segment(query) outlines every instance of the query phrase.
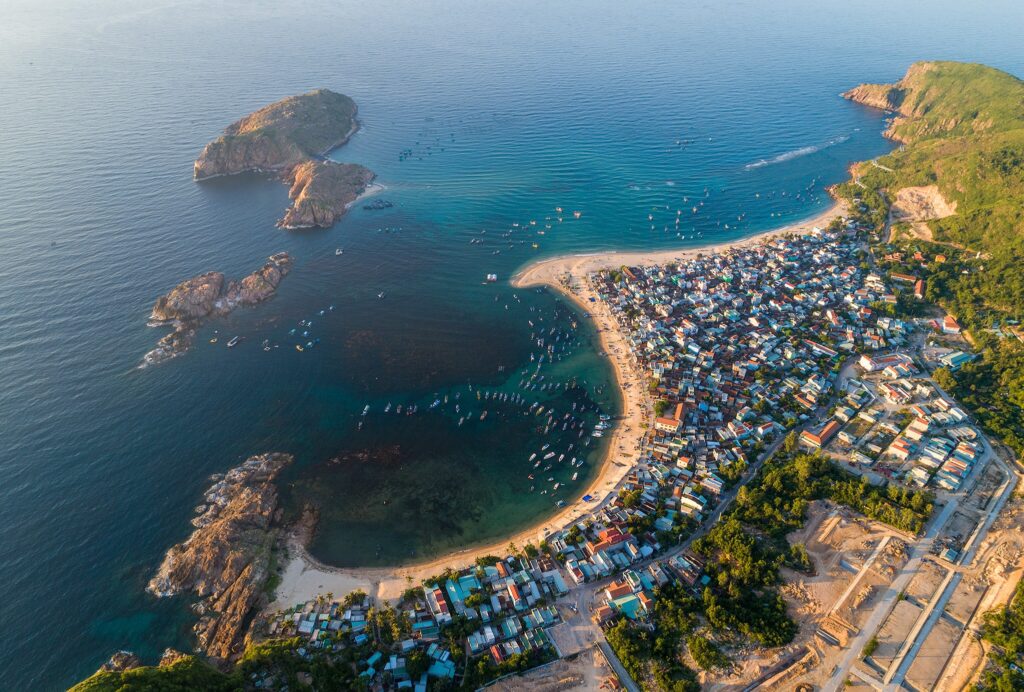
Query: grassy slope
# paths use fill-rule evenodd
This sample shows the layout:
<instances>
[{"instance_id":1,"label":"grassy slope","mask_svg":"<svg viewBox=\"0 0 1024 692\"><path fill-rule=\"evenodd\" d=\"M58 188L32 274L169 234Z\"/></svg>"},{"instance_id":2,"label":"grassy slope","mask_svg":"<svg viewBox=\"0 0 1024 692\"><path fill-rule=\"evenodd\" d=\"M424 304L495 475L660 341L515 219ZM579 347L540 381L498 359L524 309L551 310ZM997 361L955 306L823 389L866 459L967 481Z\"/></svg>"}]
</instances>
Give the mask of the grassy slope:
<instances>
[{"instance_id":1,"label":"grassy slope","mask_svg":"<svg viewBox=\"0 0 1024 692\"><path fill-rule=\"evenodd\" d=\"M947 62L916 63L896 85L873 85L868 88L884 92L900 114L889 133L906 145L878 161L896 172L892 173L873 167L862 167L862 182L869 188L895 190L908 186L936 184L947 200L957 202L957 215L929 223L937 240L952 242L1002 258L1024 260L1024 81L1001 71L983 65ZM1024 274L1018 272L1018 280L1024 283Z\"/></svg>"}]
</instances>

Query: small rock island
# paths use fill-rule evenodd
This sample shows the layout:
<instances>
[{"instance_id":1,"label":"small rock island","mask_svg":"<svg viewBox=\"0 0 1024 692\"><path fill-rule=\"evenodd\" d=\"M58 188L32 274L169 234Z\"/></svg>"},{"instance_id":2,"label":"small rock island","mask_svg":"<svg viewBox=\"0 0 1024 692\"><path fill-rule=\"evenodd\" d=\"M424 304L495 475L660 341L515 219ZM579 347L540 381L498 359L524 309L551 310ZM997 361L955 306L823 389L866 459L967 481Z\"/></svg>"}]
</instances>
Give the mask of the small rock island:
<instances>
[{"instance_id":1,"label":"small rock island","mask_svg":"<svg viewBox=\"0 0 1024 692\"><path fill-rule=\"evenodd\" d=\"M322 159L328 152L345 143L358 128L356 103L347 96L325 89L319 89L304 94L288 97L267 106L231 124L222 136L206 145L194 165L194 178L198 181L216 177L250 172L279 174L289 186L293 204L277 224L283 228L329 227L344 214L349 205L365 192L376 175L359 164L341 163Z\"/></svg>"},{"instance_id":2,"label":"small rock island","mask_svg":"<svg viewBox=\"0 0 1024 692\"><path fill-rule=\"evenodd\" d=\"M158 345L143 358L146 364L154 364L167 360L183 353L190 347L197 328L208 317L226 315L239 306L253 306L265 301L274 295L279 284L292 267L293 261L286 251L271 256L262 267L238 281L227 281L223 273L214 271L202 274L182 282L170 291L156 300L150 315L150 326L171 326L173 331L159 340Z\"/></svg>"}]
</instances>

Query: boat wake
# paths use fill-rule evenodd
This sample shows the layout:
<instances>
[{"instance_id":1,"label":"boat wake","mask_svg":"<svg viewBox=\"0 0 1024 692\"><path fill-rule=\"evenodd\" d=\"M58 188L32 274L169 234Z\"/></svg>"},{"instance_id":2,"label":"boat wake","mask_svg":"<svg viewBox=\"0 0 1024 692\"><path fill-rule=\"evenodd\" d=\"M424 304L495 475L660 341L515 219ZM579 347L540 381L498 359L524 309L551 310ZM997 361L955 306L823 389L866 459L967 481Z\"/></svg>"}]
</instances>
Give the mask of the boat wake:
<instances>
[{"instance_id":1,"label":"boat wake","mask_svg":"<svg viewBox=\"0 0 1024 692\"><path fill-rule=\"evenodd\" d=\"M761 159L755 162L749 163L744 166L745 170L750 170L766 166L785 162L797 158L812 154L836 145L845 142L849 139L849 135L842 135L828 141L824 144L801 147L778 155L770 159Z\"/></svg>"}]
</instances>

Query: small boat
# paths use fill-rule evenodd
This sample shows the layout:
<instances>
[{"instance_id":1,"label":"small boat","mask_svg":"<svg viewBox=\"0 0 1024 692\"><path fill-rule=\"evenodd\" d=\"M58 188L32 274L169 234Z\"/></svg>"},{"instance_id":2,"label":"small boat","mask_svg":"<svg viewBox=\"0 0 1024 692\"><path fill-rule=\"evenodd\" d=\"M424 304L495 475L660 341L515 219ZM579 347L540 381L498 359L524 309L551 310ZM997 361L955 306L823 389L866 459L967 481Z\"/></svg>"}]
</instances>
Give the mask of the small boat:
<instances>
[{"instance_id":1,"label":"small boat","mask_svg":"<svg viewBox=\"0 0 1024 692\"><path fill-rule=\"evenodd\" d=\"M542 458L545 460L552 458L556 455L555 454L554 452L549 452Z\"/></svg>"},{"instance_id":2,"label":"small boat","mask_svg":"<svg viewBox=\"0 0 1024 692\"><path fill-rule=\"evenodd\" d=\"M337 248L335 251L335 255L338 256L342 255L343 253L343 249L341 248Z\"/></svg>"},{"instance_id":3,"label":"small boat","mask_svg":"<svg viewBox=\"0 0 1024 692\"><path fill-rule=\"evenodd\" d=\"M576 219L579 219L581 216L582 212L580 211L573 211L573 214Z\"/></svg>"},{"instance_id":4,"label":"small boat","mask_svg":"<svg viewBox=\"0 0 1024 692\"><path fill-rule=\"evenodd\" d=\"M209 343L216 343L218 342L218 338L216 337L214 337L209 340Z\"/></svg>"},{"instance_id":5,"label":"small boat","mask_svg":"<svg viewBox=\"0 0 1024 692\"><path fill-rule=\"evenodd\" d=\"M368 403L364 408L361 415L363 415L363 416L367 415L370 409L370 405Z\"/></svg>"},{"instance_id":6,"label":"small boat","mask_svg":"<svg viewBox=\"0 0 1024 692\"><path fill-rule=\"evenodd\" d=\"M236 336L227 342L227 346L228 348L232 348L238 344L240 340L240 336Z\"/></svg>"},{"instance_id":7,"label":"small boat","mask_svg":"<svg viewBox=\"0 0 1024 692\"><path fill-rule=\"evenodd\" d=\"M304 351L304 347L300 344L296 344L295 349L300 352Z\"/></svg>"},{"instance_id":8,"label":"small boat","mask_svg":"<svg viewBox=\"0 0 1024 692\"><path fill-rule=\"evenodd\" d=\"M378 294L378 299L383 299L385 296L385 291L384 293L383 291Z\"/></svg>"},{"instance_id":9,"label":"small boat","mask_svg":"<svg viewBox=\"0 0 1024 692\"><path fill-rule=\"evenodd\" d=\"M558 490L559 486L560 488L560 483L558 483L556 482L553 487L553 490Z\"/></svg>"},{"instance_id":10,"label":"small boat","mask_svg":"<svg viewBox=\"0 0 1024 692\"><path fill-rule=\"evenodd\" d=\"M537 455L536 453L532 453L528 461L530 461L530 462L534 461Z\"/></svg>"}]
</instances>

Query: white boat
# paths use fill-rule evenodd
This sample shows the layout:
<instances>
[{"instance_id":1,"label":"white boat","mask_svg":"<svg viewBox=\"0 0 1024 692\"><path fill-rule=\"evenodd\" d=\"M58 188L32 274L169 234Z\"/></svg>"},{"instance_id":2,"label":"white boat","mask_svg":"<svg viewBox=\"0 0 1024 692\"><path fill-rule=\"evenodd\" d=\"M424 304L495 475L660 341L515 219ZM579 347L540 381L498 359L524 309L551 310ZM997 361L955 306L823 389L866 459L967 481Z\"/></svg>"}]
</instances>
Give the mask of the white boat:
<instances>
[{"instance_id":1,"label":"white boat","mask_svg":"<svg viewBox=\"0 0 1024 692\"><path fill-rule=\"evenodd\" d=\"M559 486L560 488L560 483L555 483L553 487L553 490L558 490Z\"/></svg>"},{"instance_id":2,"label":"white boat","mask_svg":"<svg viewBox=\"0 0 1024 692\"><path fill-rule=\"evenodd\" d=\"M341 248L337 248L335 251L335 255L338 256L342 255L343 253L343 249Z\"/></svg>"},{"instance_id":3,"label":"white boat","mask_svg":"<svg viewBox=\"0 0 1024 692\"><path fill-rule=\"evenodd\" d=\"M572 481L576 481L578 477L578 472L575 472L572 477Z\"/></svg>"},{"instance_id":4,"label":"white boat","mask_svg":"<svg viewBox=\"0 0 1024 692\"><path fill-rule=\"evenodd\" d=\"M385 296L385 291L384 293L383 291L379 293L377 297L382 300Z\"/></svg>"},{"instance_id":5,"label":"white boat","mask_svg":"<svg viewBox=\"0 0 1024 692\"><path fill-rule=\"evenodd\" d=\"M536 453L532 453L529 459L530 463L531 462L535 460L537 455Z\"/></svg>"},{"instance_id":6,"label":"white boat","mask_svg":"<svg viewBox=\"0 0 1024 692\"><path fill-rule=\"evenodd\" d=\"M240 339L240 336L236 336L227 342L227 348L231 348L235 346L239 343Z\"/></svg>"},{"instance_id":7,"label":"white boat","mask_svg":"<svg viewBox=\"0 0 1024 692\"><path fill-rule=\"evenodd\" d=\"M554 457L556 453L552 452L548 452L542 459L547 460Z\"/></svg>"}]
</instances>

